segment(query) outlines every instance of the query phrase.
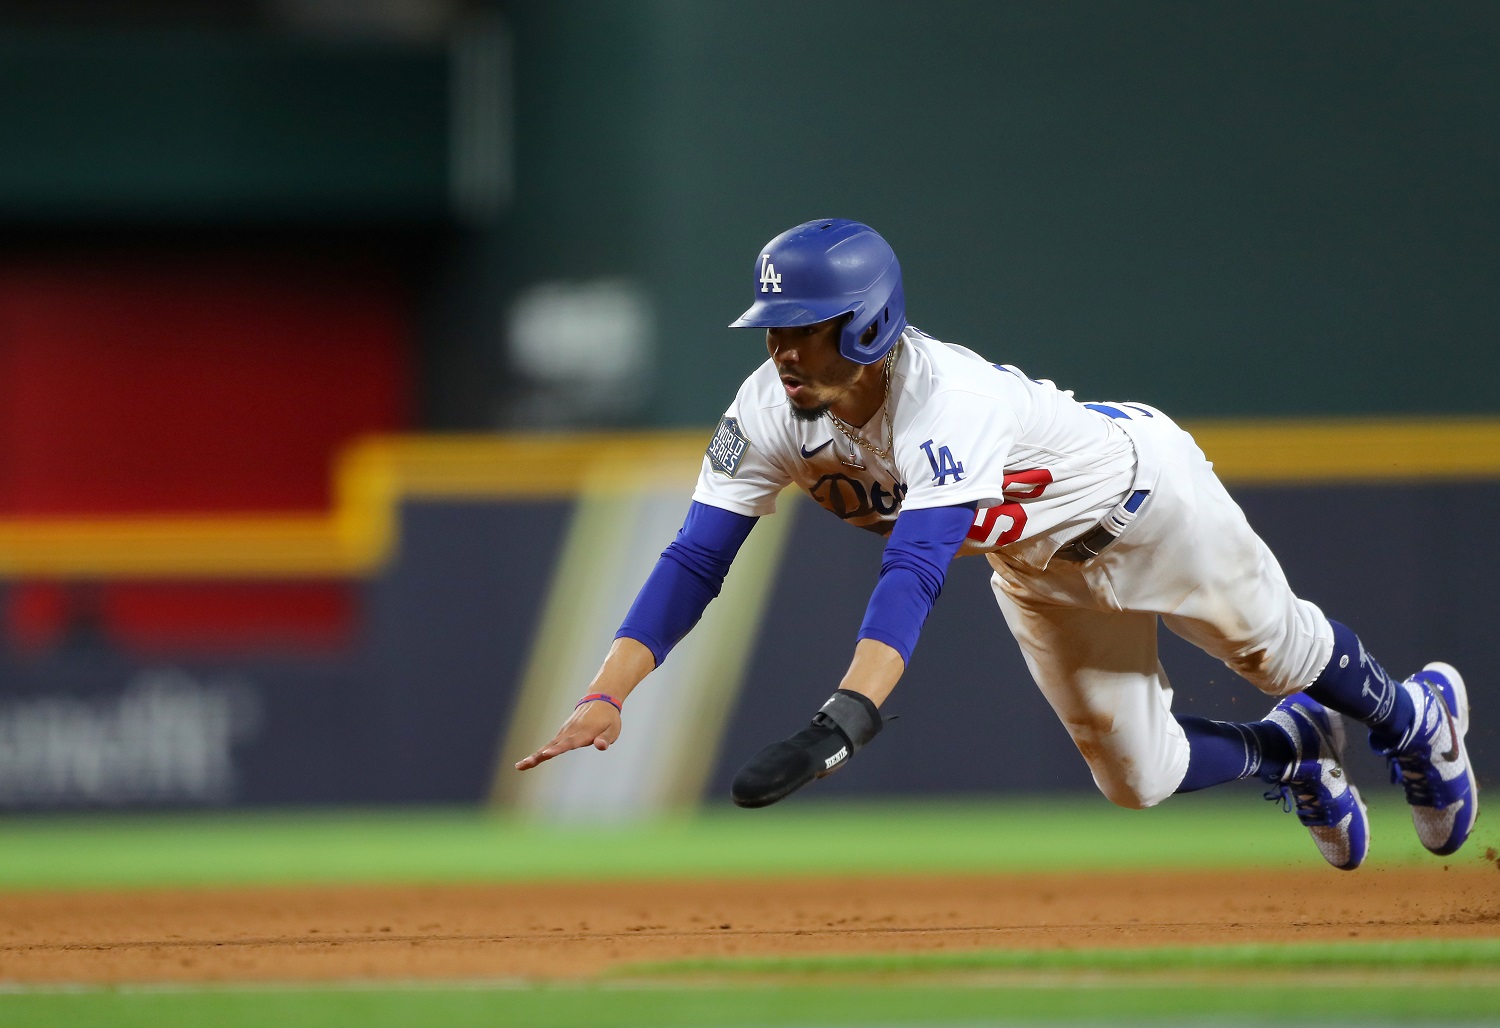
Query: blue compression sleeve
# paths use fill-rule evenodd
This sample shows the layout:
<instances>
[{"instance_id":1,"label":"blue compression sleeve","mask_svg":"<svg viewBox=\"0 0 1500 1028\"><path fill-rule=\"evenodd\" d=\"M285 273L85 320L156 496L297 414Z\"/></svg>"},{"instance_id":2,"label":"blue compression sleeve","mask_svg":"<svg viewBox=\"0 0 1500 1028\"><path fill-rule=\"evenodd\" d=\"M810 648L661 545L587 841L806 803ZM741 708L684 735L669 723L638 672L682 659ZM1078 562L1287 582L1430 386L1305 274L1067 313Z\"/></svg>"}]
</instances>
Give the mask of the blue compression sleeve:
<instances>
[{"instance_id":1,"label":"blue compression sleeve","mask_svg":"<svg viewBox=\"0 0 1500 1028\"><path fill-rule=\"evenodd\" d=\"M615 637L633 638L650 649L658 666L701 617L709 602L719 594L722 582L734 558L757 519L694 501L676 538L662 554L652 572L638 594Z\"/></svg>"},{"instance_id":2,"label":"blue compression sleeve","mask_svg":"<svg viewBox=\"0 0 1500 1028\"><path fill-rule=\"evenodd\" d=\"M908 664L923 624L944 585L947 569L973 523L976 504L905 511L898 518L884 551L880 577L873 591L857 638L872 638L896 649Z\"/></svg>"}]
</instances>

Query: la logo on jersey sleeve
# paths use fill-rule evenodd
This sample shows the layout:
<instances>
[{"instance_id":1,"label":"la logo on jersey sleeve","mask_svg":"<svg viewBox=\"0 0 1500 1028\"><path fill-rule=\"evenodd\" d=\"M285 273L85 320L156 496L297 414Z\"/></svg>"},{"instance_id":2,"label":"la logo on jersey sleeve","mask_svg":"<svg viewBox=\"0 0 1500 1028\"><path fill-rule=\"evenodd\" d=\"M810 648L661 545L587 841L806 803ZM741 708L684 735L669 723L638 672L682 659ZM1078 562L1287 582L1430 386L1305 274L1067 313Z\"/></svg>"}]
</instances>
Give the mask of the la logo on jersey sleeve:
<instances>
[{"instance_id":1,"label":"la logo on jersey sleeve","mask_svg":"<svg viewBox=\"0 0 1500 1028\"><path fill-rule=\"evenodd\" d=\"M732 478L736 477L748 448L749 440L740 429L737 419L725 416L721 419L707 448L706 455L713 470Z\"/></svg>"},{"instance_id":2,"label":"la logo on jersey sleeve","mask_svg":"<svg viewBox=\"0 0 1500 1028\"><path fill-rule=\"evenodd\" d=\"M939 446L935 454L933 447L934 440L930 439L920 444L926 455L932 469L934 478L933 485L940 486L947 485L950 478L956 483L964 480L964 467L961 462L957 462L948 446Z\"/></svg>"}]
</instances>

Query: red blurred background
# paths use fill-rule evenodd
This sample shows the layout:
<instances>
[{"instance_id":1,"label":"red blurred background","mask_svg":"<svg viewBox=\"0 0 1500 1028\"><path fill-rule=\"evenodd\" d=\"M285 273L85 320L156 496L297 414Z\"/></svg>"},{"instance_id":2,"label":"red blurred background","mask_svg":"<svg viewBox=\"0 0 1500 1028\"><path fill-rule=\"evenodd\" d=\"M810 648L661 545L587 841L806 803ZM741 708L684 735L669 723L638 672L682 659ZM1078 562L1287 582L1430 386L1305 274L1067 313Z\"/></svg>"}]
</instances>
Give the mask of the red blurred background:
<instances>
[{"instance_id":1,"label":"red blurred background","mask_svg":"<svg viewBox=\"0 0 1500 1028\"><path fill-rule=\"evenodd\" d=\"M359 435L411 426L409 304L398 283L379 271L228 258L182 262L61 261L0 269L0 518L175 517L324 512L330 507L331 465L339 450ZM354 625L354 586L349 582L25 581L11 590L3 625L10 642L28 650L49 645L70 629L95 629L129 649L219 650L256 646L333 647L345 642Z\"/></svg>"}]
</instances>

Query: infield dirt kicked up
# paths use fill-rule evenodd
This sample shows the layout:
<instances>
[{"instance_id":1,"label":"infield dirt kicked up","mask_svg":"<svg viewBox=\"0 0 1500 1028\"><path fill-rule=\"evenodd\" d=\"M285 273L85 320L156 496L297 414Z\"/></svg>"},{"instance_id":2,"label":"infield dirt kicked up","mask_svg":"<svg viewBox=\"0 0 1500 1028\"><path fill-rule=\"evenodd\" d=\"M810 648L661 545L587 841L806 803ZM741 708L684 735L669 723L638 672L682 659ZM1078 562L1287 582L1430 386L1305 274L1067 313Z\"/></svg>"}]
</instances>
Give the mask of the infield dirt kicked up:
<instances>
[{"instance_id":1,"label":"infield dirt kicked up","mask_svg":"<svg viewBox=\"0 0 1500 1028\"><path fill-rule=\"evenodd\" d=\"M644 962L745 957L1153 947L1325 941L1500 938L1500 874L1489 860L1343 873L1331 870L1194 871L697 880L481 885L323 886L0 892L0 979L13 983L213 983L494 979L524 981L587 980Z\"/></svg>"}]
</instances>

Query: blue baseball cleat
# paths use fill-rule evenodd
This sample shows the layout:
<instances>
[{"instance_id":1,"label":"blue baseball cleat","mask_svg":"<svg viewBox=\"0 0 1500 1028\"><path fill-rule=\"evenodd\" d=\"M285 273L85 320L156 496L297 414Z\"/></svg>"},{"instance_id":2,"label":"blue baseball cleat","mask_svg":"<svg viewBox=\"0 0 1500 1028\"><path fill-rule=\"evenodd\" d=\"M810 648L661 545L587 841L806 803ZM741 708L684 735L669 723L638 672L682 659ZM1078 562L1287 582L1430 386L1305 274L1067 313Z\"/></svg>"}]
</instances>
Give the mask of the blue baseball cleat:
<instances>
[{"instance_id":1,"label":"blue baseball cleat","mask_svg":"<svg viewBox=\"0 0 1500 1028\"><path fill-rule=\"evenodd\" d=\"M1419 839L1428 850L1441 856L1456 852L1468 838L1478 814L1478 789L1464 743L1469 724L1469 707L1465 685L1457 670L1444 662L1433 662L1400 684L1412 698L1417 716L1405 737L1388 749L1372 737L1372 747L1391 762L1392 781L1403 786Z\"/></svg>"},{"instance_id":2,"label":"blue baseball cleat","mask_svg":"<svg viewBox=\"0 0 1500 1028\"><path fill-rule=\"evenodd\" d=\"M1270 779L1273 788L1265 794L1268 800L1281 800L1289 811L1294 805L1299 822L1308 828L1322 856L1335 868L1348 871L1358 868L1367 856L1369 845L1369 827L1366 807L1355 787L1348 780L1341 763L1344 739L1343 721L1301 691L1284 698L1265 718L1287 734L1297 755L1281 774Z\"/></svg>"}]
</instances>

